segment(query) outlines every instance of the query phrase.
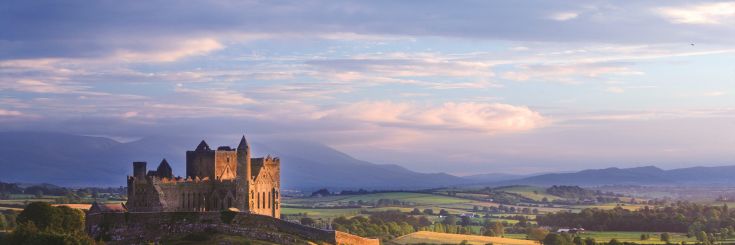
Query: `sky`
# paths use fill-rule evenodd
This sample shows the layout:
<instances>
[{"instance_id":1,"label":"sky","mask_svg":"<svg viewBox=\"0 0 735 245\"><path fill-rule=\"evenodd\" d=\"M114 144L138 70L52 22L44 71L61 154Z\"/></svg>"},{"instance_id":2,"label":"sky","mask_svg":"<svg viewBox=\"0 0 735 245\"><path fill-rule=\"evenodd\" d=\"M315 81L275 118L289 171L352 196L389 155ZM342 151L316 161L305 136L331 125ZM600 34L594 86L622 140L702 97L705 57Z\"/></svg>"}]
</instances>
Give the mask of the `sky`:
<instances>
[{"instance_id":1,"label":"sky","mask_svg":"<svg viewBox=\"0 0 735 245\"><path fill-rule=\"evenodd\" d=\"M103 135L124 141L156 136L199 135L203 138L236 138L243 133L261 139L297 139L324 143L357 158L373 162L397 164L418 172L444 172L460 175L487 173L521 174L594 168L656 165L663 168L735 164L735 1L319 1L25 1L5 0L0 7L0 129L10 131L49 131L87 135Z\"/></svg>"}]
</instances>

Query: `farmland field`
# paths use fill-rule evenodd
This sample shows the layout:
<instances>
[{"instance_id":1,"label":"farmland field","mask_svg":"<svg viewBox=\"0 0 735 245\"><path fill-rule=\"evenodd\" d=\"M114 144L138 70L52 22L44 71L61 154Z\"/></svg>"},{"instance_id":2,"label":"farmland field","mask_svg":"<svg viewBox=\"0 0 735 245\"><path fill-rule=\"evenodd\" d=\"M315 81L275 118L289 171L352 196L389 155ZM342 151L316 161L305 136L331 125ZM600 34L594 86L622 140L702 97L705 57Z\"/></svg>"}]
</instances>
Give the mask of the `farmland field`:
<instances>
[{"instance_id":1,"label":"farmland field","mask_svg":"<svg viewBox=\"0 0 735 245\"><path fill-rule=\"evenodd\" d=\"M291 204L303 204L326 203L334 203L355 201L373 202L383 199L401 200L407 202L412 202L418 205L452 204L457 203L462 203L473 202L470 200L453 197L444 196L421 193L399 192L390 192L388 193L378 193L359 195L347 195L333 196L309 198L305 198L285 199L284 202Z\"/></svg>"},{"instance_id":2,"label":"farmland field","mask_svg":"<svg viewBox=\"0 0 735 245\"><path fill-rule=\"evenodd\" d=\"M485 244L490 243L508 245L535 245L539 243L527 240L507 238L482 236L470 235L454 234L440 233L424 231L420 231L396 238L392 242L399 244L415 244L419 243L438 244L450 243L454 244L458 244L466 240L468 244Z\"/></svg>"},{"instance_id":3,"label":"farmland field","mask_svg":"<svg viewBox=\"0 0 735 245\"><path fill-rule=\"evenodd\" d=\"M505 192L517 194L536 201L540 201L544 198L547 198L548 201L553 201L561 198L557 196L546 193L546 189L542 187L528 186L511 186L509 187L500 188L497 190L505 191Z\"/></svg>"}]
</instances>

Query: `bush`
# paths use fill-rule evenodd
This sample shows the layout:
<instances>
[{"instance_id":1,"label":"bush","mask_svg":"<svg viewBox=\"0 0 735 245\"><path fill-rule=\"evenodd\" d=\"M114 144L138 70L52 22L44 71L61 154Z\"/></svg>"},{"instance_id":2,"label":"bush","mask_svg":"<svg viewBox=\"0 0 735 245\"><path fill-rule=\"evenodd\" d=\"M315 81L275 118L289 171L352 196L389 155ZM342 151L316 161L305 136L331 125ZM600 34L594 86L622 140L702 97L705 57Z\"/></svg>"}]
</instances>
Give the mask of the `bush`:
<instances>
[{"instance_id":1,"label":"bush","mask_svg":"<svg viewBox=\"0 0 735 245\"><path fill-rule=\"evenodd\" d=\"M221 211L220 217L223 223L227 224L231 224L233 220L237 214L237 212L226 210L222 210L224 211Z\"/></svg>"}]
</instances>

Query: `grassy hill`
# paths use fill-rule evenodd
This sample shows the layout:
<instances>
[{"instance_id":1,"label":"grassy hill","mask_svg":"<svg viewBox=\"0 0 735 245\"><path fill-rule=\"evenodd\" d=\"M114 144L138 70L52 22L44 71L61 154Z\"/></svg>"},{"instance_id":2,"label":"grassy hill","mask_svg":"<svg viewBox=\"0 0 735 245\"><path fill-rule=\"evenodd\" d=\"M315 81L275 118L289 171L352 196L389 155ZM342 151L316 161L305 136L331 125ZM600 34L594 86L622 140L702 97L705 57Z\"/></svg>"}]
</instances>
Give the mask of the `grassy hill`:
<instances>
[{"instance_id":1,"label":"grassy hill","mask_svg":"<svg viewBox=\"0 0 735 245\"><path fill-rule=\"evenodd\" d=\"M440 233L425 231L420 231L396 238L391 242L398 244L416 244L420 243L431 244L444 244L448 243L453 244L458 244L466 240L468 244L485 244L489 243L507 245L537 245L538 243L528 240L515 239L509 238L493 237L470 235Z\"/></svg>"}]
</instances>

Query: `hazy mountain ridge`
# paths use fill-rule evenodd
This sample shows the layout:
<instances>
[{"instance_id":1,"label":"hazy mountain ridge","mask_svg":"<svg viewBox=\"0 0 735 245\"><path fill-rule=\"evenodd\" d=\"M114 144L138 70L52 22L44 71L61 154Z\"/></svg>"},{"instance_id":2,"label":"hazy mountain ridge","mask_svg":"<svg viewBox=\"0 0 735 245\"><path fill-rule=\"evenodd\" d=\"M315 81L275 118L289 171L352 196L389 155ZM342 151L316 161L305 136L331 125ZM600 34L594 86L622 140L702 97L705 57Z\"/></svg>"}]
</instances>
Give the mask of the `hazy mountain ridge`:
<instances>
[{"instance_id":1,"label":"hazy mountain ridge","mask_svg":"<svg viewBox=\"0 0 735 245\"><path fill-rule=\"evenodd\" d=\"M735 175L735 166L699 167L694 167L664 170L654 166L645 166L645 167L592 169L569 173L558 173L544 174L525 178L488 183L494 185L507 185L514 184L537 185L545 186L552 185L572 185L589 186L612 185L694 185L698 186L705 185L735 185L735 179L731 178Z\"/></svg>"},{"instance_id":2,"label":"hazy mountain ridge","mask_svg":"<svg viewBox=\"0 0 735 245\"><path fill-rule=\"evenodd\" d=\"M148 161L148 169L154 169L163 157L172 164L176 175L184 175L185 151L193 149L198 142L192 139L145 138L134 142L122 143L102 137L82 136L55 133L33 132L1 132L0 138L0 167L4 170L0 174L0 181L13 182L51 183L68 186L114 186L125 185L127 176L132 172L132 161ZM325 187L335 189L354 188L383 189L418 189L467 183L465 179L443 173L433 174L417 173L396 165L381 165L355 159L348 155L321 144L304 141L250 141L255 157L269 154L280 157L282 164L282 186L287 189L312 189Z\"/></svg>"},{"instance_id":3,"label":"hazy mountain ridge","mask_svg":"<svg viewBox=\"0 0 735 245\"><path fill-rule=\"evenodd\" d=\"M568 185L592 186L613 185L735 185L735 166L705 167L695 167L665 170L652 166L629 168L588 169L576 172L540 174L536 175L486 174L458 177L443 173L428 174L415 172L393 164L375 164L357 159L322 144L305 141L263 140L251 140L251 145L255 157L270 154L282 158L282 184L284 189L307 189L328 188L332 190L347 189L417 189L461 185ZM175 175L185 175L185 151L193 149L200 139L178 139L151 137L132 142L122 143L102 137L36 132L0 132L0 181L18 183L51 183L64 186L125 186L127 176L132 172L131 161L148 161L148 169L154 169L162 158L166 158L174 169Z\"/></svg>"}]
</instances>

